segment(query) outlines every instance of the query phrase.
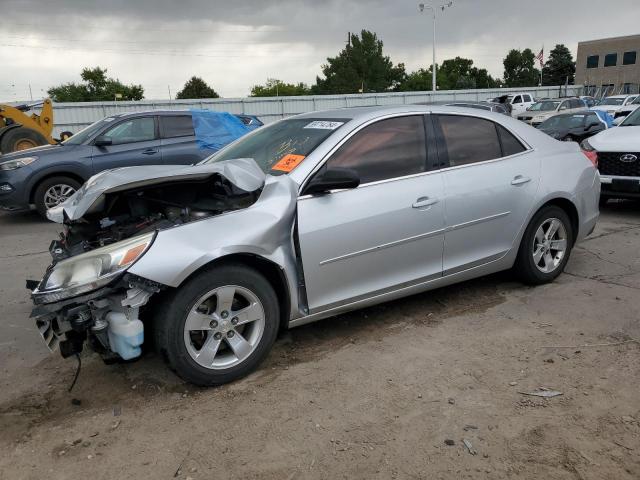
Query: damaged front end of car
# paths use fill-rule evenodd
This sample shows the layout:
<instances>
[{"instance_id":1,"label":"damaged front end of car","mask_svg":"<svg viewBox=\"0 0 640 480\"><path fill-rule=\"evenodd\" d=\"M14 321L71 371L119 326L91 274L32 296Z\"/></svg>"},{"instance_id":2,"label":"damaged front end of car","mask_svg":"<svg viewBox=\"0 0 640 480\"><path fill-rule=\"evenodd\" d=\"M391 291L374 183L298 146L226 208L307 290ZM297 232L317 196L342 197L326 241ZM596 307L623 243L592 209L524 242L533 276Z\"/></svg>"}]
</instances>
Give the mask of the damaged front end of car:
<instances>
[{"instance_id":1,"label":"damaged front end of car","mask_svg":"<svg viewBox=\"0 0 640 480\"><path fill-rule=\"evenodd\" d=\"M265 176L253 160L242 159L232 162L186 167L131 167L103 173L92 178L69 200L49 213L49 218L65 225L61 237L50 244L52 262L41 281L27 283L35 306L31 315L47 345L52 351L58 349L64 358L80 353L86 343L107 361L122 359L129 360L139 356L144 339L144 325L139 316L151 297L168 287L161 283L130 273L129 269L151 249L159 232L252 206L260 196Z\"/></svg>"}]
</instances>

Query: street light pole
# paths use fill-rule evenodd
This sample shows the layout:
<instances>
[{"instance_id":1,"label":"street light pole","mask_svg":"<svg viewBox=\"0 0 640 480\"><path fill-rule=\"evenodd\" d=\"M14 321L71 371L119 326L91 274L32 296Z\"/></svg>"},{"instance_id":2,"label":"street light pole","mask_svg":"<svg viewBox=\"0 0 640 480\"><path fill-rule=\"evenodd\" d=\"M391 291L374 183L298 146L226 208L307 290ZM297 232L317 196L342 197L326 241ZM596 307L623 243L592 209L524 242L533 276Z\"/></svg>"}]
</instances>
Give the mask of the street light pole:
<instances>
[{"instance_id":1,"label":"street light pole","mask_svg":"<svg viewBox=\"0 0 640 480\"><path fill-rule=\"evenodd\" d=\"M420 12L424 12L425 9L431 10L432 15L433 27L432 60L432 92L435 93L437 88L436 83L436 75L437 77L436 66L436 12L435 7L429 5L425 5L423 2L418 5ZM443 12L447 8L451 7L454 1L451 1L446 4L438 6Z\"/></svg>"}]
</instances>

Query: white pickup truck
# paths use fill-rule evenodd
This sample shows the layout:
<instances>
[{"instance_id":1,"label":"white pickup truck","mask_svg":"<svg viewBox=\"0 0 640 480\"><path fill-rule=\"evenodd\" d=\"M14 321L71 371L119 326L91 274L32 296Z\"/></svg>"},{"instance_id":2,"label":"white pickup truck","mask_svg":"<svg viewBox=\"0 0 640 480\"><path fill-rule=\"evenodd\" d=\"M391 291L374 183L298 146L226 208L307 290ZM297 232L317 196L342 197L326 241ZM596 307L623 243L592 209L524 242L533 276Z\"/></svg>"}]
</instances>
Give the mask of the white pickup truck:
<instances>
[{"instance_id":1,"label":"white pickup truck","mask_svg":"<svg viewBox=\"0 0 640 480\"><path fill-rule=\"evenodd\" d=\"M518 113L522 113L529 107L535 103L534 97L530 93L524 92L516 92L496 97L490 100L491 102L504 104L507 105L511 112L512 116L516 117Z\"/></svg>"}]
</instances>

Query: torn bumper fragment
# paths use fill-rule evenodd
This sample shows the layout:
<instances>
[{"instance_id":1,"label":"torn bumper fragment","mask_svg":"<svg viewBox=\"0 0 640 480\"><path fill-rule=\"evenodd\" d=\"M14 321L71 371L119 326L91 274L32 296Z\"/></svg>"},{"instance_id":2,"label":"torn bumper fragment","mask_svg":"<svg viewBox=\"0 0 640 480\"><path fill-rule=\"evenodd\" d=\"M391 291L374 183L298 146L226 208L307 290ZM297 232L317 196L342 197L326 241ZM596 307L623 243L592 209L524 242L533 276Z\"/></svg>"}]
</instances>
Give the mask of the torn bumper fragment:
<instances>
[{"instance_id":1,"label":"torn bumper fragment","mask_svg":"<svg viewBox=\"0 0 640 480\"><path fill-rule=\"evenodd\" d=\"M30 317L35 319L38 330L51 351L58 349L65 358L82 351L85 341L94 350L103 355L104 359L121 358L127 360L137 357L141 352L140 348L144 340L144 328L139 316L140 308L147 304L150 297L162 289L163 285L128 274L114 284L84 295L56 302L35 306Z\"/></svg>"}]
</instances>

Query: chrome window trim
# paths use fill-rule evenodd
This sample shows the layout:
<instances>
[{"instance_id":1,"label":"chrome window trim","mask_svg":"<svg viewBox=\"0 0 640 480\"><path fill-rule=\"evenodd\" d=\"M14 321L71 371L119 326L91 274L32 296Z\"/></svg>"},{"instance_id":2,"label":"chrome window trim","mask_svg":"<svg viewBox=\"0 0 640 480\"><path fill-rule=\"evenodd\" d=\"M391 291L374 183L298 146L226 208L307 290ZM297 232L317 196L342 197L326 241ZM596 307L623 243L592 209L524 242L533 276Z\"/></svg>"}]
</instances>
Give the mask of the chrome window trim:
<instances>
[{"instance_id":1,"label":"chrome window trim","mask_svg":"<svg viewBox=\"0 0 640 480\"><path fill-rule=\"evenodd\" d=\"M298 201L316 196L308 194L304 195L300 194L304 189L312 176L316 174L339 148L357 133L366 127L379 121L397 117L419 115L423 116L432 115L454 115L470 117L486 120L503 127L519 141L524 146L525 150L512 155L483 161L437 169L399 177L395 177L362 184L357 187L357 189L380 184L412 178L431 174L445 172L450 170L500 161L509 159L533 152L535 149L519 135L501 123L481 116L458 112L421 112L403 112L384 115L371 119L352 130L324 156L304 179L301 183L298 192ZM328 194L336 193L346 191L345 189L330 190Z\"/></svg>"}]
</instances>

